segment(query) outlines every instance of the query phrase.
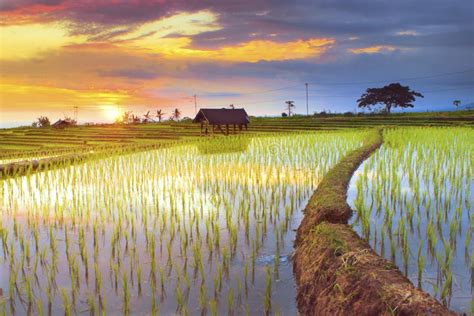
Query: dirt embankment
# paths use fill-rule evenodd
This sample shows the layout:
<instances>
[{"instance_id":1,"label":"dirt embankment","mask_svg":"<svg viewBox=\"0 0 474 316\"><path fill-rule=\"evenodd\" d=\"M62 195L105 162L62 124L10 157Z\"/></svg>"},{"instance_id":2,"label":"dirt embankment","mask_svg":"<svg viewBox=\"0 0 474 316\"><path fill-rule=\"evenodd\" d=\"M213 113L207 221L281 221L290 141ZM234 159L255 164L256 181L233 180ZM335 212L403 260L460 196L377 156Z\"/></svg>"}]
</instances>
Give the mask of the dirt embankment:
<instances>
[{"instance_id":1,"label":"dirt embankment","mask_svg":"<svg viewBox=\"0 0 474 316\"><path fill-rule=\"evenodd\" d=\"M293 267L297 283L297 303L299 312L304 315L456 315L430 296L418 289L389 261L376 254L367 243L360 238L347 223L353 212L346 202L348 184L353 173L368 156L382 145L383 140L381 129L373 132L362 147L349 153L326 175L314 193L305 209L305 216L297 232L295 243L294 263Z\"/></svg>"}]
</instances>

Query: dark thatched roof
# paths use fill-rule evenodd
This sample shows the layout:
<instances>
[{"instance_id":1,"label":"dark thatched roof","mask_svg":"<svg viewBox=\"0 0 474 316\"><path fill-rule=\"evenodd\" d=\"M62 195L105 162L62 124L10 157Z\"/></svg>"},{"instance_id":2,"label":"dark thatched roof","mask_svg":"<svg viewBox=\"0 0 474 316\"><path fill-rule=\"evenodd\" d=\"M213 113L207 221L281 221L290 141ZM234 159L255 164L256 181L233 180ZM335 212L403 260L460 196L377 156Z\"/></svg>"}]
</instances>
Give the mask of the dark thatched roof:
<instances>
[{"instance_id":1,"label":"dark thatched roof","mask_svg":"<svg viewBox=\"0 0 474 316\"><path fill-rule=\"evenodd\" d=\"M224 108L220 109L200 109L193 121L194 123L205 122L207 121L210 124L222 125L229 124L248 124L250 121L248 115L244 109L231 109Z\"/></svg>"},{"instance_id":2,"label":"dark thatched roof","mask_svg":"<svg viewBox=\"0 0 474 316\"><path fill-rule=\"evenodd\" d=\"M51 126L55 128L62 128L76 125L75 121L74 121L67 119L60 119L53 124Z\"/></svg>"}]
</instances>

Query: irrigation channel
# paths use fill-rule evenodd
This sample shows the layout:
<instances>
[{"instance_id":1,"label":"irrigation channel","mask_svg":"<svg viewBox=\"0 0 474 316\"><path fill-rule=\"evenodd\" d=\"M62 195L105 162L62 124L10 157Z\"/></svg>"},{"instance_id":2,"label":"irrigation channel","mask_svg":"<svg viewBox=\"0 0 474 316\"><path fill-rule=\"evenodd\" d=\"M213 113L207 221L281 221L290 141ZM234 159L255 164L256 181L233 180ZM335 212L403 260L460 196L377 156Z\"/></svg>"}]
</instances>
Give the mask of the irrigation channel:
<instances>
[{"instance_id":1,"label":"irrigation channel","mask_svg":"<svg viewBox=\"0 0 474 316\"><path fill-rule=\"evenodd\" d=\"M220 138L142 152L85 161L79 164L64 162L61 167L38 172L27 168L22 175L0 180L1 213L0 222L0 314L78 314L82 312L116 314L262 314L267 313L293 315L297 313L295 281L289 256L293 250L294 231L302 219L301 211L327 171L350 152L360 147L370 132L366 130L359 131L300 133L282 136Z\"/></svg>"},{"instance_id":2,"label":"irrigation channel","mask_svg":"<svg viewBox=\"0 0 474 316\"><path fill-rule=\"evenodd\" d=\"M429 293L451 309L457 312L468 314L474 313L474 258L472 238L474 230L474 215L472 211L474 192L473 163L474 129L461 128L410 128L386 130L384 136L385 142L379 150L363 163L352 178L348 193L348 202L356 212L350 222L358 234L370 243L374 250L398 266L403 273L418 287Z\"/></svg>"}]
</instances>

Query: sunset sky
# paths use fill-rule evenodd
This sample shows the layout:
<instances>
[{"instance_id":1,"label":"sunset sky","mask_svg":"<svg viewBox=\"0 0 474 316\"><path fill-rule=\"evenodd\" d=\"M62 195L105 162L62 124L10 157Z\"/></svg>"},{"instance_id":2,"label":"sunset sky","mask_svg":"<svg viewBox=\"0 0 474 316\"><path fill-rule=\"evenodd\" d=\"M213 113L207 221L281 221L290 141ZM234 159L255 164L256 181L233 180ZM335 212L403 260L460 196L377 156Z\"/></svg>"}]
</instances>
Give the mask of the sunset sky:
<instances>
[{"instance_id":1,"label":"sunset sky","mask_svg":"<svg viewBox=\"0 0 474 316\"><path fill-rule=\"evenodd\" d=\"M284 100L295 100L297 113L306 113L305 82L309 83L309 111L355 111L357 99L366 88L397 81L423 93L426 97L416 102L416 109L423 111L450 108L454 99L460 99L464 104L474 102L474 2L465 0L435 0L365 1L361 0L261 1L234 1L212 0L203 1L33 0L0 0L0 127L29 124L39 115L48 115L53 120L66 115L72 115L74 105L79 107L79 121L110 121L117 112L128 110L140 115L149 110L163 109L168 115L177 106L186 117L194 114L193 95L197 95L198 107L244 106L251 115L278 115L284 110Z\"/></svg>"}]
</instances>

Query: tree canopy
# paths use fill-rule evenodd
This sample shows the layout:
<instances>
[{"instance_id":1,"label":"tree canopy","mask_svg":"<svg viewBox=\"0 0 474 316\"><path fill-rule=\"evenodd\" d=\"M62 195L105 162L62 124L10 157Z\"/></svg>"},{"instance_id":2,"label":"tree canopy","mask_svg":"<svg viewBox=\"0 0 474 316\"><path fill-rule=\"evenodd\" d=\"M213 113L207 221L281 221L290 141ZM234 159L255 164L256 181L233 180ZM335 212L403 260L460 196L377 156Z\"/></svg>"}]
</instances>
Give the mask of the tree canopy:
<instances>
[{"instance_id":1,"label":"tree canopy","mask_svg":"<svg viewBox=\"0 0 474 316\"><path fill-rule=\"evenodd\" d=\"M415 106L411 103L414 102L416 97L424 97L421 93L412 90L407 86L403 86L399 83L392 83L381 88L370 88L366 90L366 91L357 102L358 102L358 107L371 109L371 107L380 104L384 105L383 112L390 113L391 109L397 107L406 108L410 107L411 108Z\"/></svg>"}]
</instances>

